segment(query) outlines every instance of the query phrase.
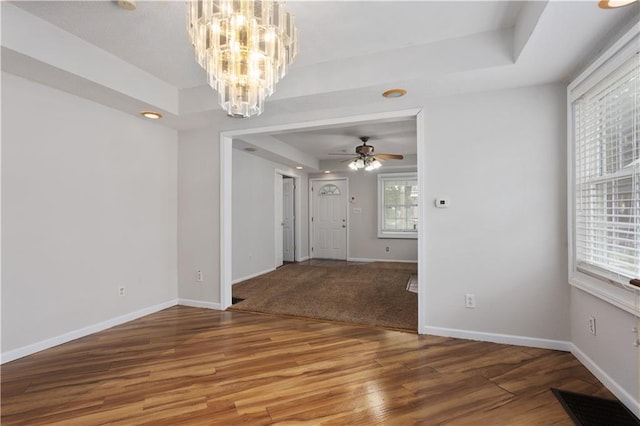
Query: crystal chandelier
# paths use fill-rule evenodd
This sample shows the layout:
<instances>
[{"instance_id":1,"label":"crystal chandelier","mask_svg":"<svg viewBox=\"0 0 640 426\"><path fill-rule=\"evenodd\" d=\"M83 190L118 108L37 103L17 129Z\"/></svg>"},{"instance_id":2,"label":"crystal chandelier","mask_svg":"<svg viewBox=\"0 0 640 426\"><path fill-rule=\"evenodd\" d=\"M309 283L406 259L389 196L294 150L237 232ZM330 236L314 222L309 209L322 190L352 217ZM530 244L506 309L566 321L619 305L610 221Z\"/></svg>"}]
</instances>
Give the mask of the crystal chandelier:
<instances>
[{"instance_id":1,"label":"crystal chandelier","mask_svg":"<svg viewBox=\"0 0 640 426\"><path fill-rule=\"evenodd\" d=\"M206 70L209 85L217 91L220 105L232 117L247 117L259 115L263 112L265 99L273 93L275 84L284 76L297 53L297 32L292 15L285 11L282 2L271 0L199 0L188 2L188 32L196 53L197 62Z\"/></svg>"}]
</instances>

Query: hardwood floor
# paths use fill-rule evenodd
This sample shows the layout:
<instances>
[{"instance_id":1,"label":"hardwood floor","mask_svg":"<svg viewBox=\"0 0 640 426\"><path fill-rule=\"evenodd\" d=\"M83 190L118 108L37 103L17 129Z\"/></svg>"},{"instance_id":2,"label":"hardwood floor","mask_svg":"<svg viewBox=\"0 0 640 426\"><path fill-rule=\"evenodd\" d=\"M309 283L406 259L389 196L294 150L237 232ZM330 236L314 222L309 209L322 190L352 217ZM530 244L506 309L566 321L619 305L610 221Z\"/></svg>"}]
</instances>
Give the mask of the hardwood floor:
<instances>
[{"instance_id":1,"label":"hardwood floor","mask_svg":"<svg viewBox=\"0 0 640 426\"><path fill-rule=\"evenodd\" d=\"M573 424L548 388L553 387L607 397L613 396L569 353L397 332L387 330L237 312L224 312L178 306L3 365L1 372L1 421L3 425L87 425L102 424L125 425L152 423L156 425L210 424L391 424L552 424L569 425Z\"/></svg>"}]
</instances>

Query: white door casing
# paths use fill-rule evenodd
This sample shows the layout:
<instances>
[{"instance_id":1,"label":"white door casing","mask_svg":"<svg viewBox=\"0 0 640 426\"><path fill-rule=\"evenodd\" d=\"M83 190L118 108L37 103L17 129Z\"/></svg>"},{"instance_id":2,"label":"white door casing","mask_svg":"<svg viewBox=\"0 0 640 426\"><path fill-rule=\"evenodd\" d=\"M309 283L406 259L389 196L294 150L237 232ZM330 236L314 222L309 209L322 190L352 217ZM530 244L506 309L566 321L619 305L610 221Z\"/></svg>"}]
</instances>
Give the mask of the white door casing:
<instances>
[{"instance_id":1,"label":"white door casing","mask_svg":"<svg viewBox=\"0 0 640 426\"><path fill-rule=\"evenodd\" d=\"M283 225L282 229L283 235L283 260L289 262L293 262L295 258L294 231L294 223L295 219L294 212L294 179L286 176L283 180Z\"/></svg>"},{"instance_id":2,"label":"white door casing","mask_svg":"<svg viewBox=\"0 0 640 426\"><path fill-rule=\"evenodd\" d=\"M219 133L219 160L220 170L219 177L220 181L219 210L220 219L219 234L220 265L219 276L219 302L202 302L204 307L223 310L232 305L231 289L232 285L232 219L233 215L232 202L232 190L233 138L245 135L257 135L277 132L335 126L346 124L363 123L400 118L415 118L417 133L417 144L418 184L426 194L429 187L426 177L426 171L421 165L425 160L426 154L426 142L425 115L421 108L414 108L405 110L391 111L328 119L316 120L311 122L282 124L263 127L223 131ZM427 320L427 304L425 295L428 289L427 280L428 271L425 264L427 249L425 230L425 226L419 226L418 231L418 334L426 334L429 328L429 324ZM427 203L419 203L419 223L427 223ZM301 238L300 221L296 225L296 238ZM299 197L296 206L296 211L300 212ZM308 202L312 203L311 196Z\"/></svg>"},{"instance_id":3,"label":"white door casing","mask_svg":"<svg viewBox=\"0 0 640 426\"><path fill-rule=\"evenodd\" d=\"M274 193L275 203L274 201L275 209L274 220L275 246L275 267L283 265L283 191L283 175L276 173L275 176Z\"/></svg>"},{"instance_id":4,"label":"white door casing","mask_svg":"<svg viewBox=\"0 0 640 426\"><path fill-rule=\"evenodd\" d=\"M311 222L312 235L311 242L311 258L317 258L347 260L347 183L346 179L337 179L335 180L313 180L311 187L312 213Z\"/></svg>"}]
</instances>

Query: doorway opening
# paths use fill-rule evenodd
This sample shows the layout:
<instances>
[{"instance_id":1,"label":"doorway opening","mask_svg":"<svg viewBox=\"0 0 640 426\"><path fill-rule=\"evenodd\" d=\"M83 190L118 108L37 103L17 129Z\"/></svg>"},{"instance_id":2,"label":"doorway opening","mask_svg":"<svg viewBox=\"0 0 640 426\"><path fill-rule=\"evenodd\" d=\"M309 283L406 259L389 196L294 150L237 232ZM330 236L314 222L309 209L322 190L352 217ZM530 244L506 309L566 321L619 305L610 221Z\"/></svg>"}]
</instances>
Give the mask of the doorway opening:
<instances>
[{"instance_id":1,"label":"doorway opening","mask_svg":"<svg viewBox=\"0 0 640 426\"><path fill-rule=\"evenodd\" d=\"M220 309L226 309L231 305L232 263L232 225L233 212L231 200L232 196L232 155L234 138L245 136L293 132L299 130L322 129L348 124L361 124L410 118L415 120L415 128L417 152L418 185L422 193L428 193L428 187L426 179L426 171L421 165L424 161L426 153L424 126L424 115L421 109L406 110L367 114L342 118L319 120L311 122L277 125L260 128L225 131L220 133L220 266ZM418 234L418 334L426 334L427 327L426 320L427 316L426 307L427 278L426 263L426 239L424 233L425 226L419 226ZM427 203L418 203L418 223L426 223ZM296 240L302 234L297 233ZM298 227L301 221L297 221Z\"/></svg>"},{"instance_id":2,"label":"doorway opening","mask_svg":"<svg viewBox=\"0 0 640 426\"><path fill-rule=\"evenodd\" d=\"M297 201L295 197L296 181L294 177L286 175L280 172L276 172L275 187L274 186L275 200L275 233L275 267L277 268L286 263L293 263L296 259L296 223L295 206Z\"/></svg>"}]
</instances>

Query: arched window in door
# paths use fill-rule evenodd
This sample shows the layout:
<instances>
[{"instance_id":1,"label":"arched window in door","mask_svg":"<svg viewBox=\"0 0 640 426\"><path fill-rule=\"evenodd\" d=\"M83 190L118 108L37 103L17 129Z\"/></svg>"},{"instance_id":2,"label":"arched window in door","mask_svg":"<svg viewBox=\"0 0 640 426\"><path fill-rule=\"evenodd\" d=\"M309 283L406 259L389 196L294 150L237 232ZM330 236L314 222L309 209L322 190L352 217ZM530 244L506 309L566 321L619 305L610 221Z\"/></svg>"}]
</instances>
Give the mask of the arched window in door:
<instances>
[{"instance_id":1,"label":"arched window in door","mask_svg":"<svg viewBox=\"0 0 640 426\"><path fill-rule=\"evenodd\" d=\"M335 195L340 195L340 190L336 185L332 184L329 184L325 185L320 189L319 194L320 196Z\"/></svg>"}]
</instances>

